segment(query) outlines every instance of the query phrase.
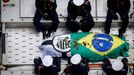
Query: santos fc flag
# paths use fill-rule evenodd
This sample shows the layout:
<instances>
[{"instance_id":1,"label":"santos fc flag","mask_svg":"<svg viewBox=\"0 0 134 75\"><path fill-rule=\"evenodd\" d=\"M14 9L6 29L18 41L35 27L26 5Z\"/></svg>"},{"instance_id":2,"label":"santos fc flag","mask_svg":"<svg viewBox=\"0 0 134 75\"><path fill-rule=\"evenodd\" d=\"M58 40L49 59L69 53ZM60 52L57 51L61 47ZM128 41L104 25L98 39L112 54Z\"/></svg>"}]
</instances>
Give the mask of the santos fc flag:
<instances>
[{"instance_id":1,"label":"santos fc flag","mask_svg":"<svg viewBox=\"0 0 134 75\"><path fill-rule=\"evenodd\" d=\"M94 61L94 62L103 60L105 58L117 58L119 56L124 56L124 57L128 56L127 52L129 47L129 45L126 41L121 39L114 35L103 34L93 33L84 33L80 32L82 33L74 33L70 34L71 36L71 54L73 55L77 53L78 53L82 56L92 61Z\"/></svg>"}]
</instances>

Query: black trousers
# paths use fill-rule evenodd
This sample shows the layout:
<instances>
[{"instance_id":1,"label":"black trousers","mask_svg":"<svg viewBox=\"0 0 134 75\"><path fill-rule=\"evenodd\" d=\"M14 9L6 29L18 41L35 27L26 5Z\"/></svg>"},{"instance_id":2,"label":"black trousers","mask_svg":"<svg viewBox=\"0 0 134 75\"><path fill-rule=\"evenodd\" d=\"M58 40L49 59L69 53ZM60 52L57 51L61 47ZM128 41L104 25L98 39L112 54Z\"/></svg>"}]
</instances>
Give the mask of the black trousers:
<instances>
[{"instance_id":1,"label":"black trousers","mask_svg":"<svg viewBox=\"0 0 134 75\"><path fill-rule=\"evenodd\" d=\"M76 32L80 29L84 32L89 32L94 25L95 24L93 18L91 14L90 13L85 17L82 15L83 18L80 20L81 24L80 26L78 22L78 24L70 20L74 20L75 20L77 16L75 15L69 15L66 22L66 27L72 32ZM71 19L70 18L71 16Z\"/></svg>"},{"instance_id":2,"label":"black trousers","mask_svg":"<svg viewBox=\"0 0 134 75\"><path fill-rule=\"evenodd\" d=\"M122 33L125 33L126 31L126 29L128 25L129 21L128 12L115 11L114 13L117 13L118 12L120 16L122 21L122 25L119 30L121 34ZM112 13L113 14L108 8L108 10L107 15L105 23L105 29L104 27L105 32L110 33L110 29L113 17Z\"/></svg>"},{"instance_id":3,"label":"black trousers","mask_svg":"<svg viewBox=\"0 0 134 75\"><path fill-rule=\"evenodd\" d=\"M58 18L57 12L54 10L52 11L51 11L47 13L49 18L51 19L53 23L52 24L52 30L55 32L57 29L60 22ZM37 31L40 32L42 29L42 23L40 21L42 18L43 16L37 9L33 20L34 22L33 23Z\"/></svg>"}]
</instances>

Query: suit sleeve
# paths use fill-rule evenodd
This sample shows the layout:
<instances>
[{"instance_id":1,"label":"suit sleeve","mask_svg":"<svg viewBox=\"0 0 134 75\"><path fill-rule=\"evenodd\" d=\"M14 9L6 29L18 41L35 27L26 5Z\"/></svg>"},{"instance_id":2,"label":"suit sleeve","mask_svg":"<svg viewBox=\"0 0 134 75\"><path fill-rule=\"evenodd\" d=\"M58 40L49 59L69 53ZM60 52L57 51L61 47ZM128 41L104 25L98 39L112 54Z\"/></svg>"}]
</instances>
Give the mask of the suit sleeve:
<instances>
[{"instance_id":1,"label":"suit sleeve","mask_svg":"<svg viewBox=\"0 0 134 75\"><path fill-rule=\"evenodd\" d=\"M87 9L88 12L91 12L91 6L90 2L88 2Z\"/></svg>"},{"instance_id":2,"label":"suit sleeve","mask_svg":"<svg viewBox=\"0 0 134 75\"><path fill-rule=\"evenodd\" d=\"M131 5L131 4L130 0L127 0L126 4L126 8L128 12L129 12Z\"/></svg>"},{"instance_id":3,"label":"suit sleeve","mask_svg":"<svg viewBox=\"0 0 134 75\"><path fill-rule=\"evenodd\" d=\"M108 0L107 3L107 7L110 9L112 9L112 0Z\"/></svg>"},{"instance_id":4,"label":"suit sleeve","mask_svg":"<svg viewBox=\"0 0 134 75\"><path fill-rule=\"evenodd\" d=\"M40 0L35 0L35 6L37 9L41 6L39 6L40 4Z\"/></svg>"},{"instance_id":5,"label":"suit sleeve","mask_svg":"<svg viewBox=\"0 0 134 75\"><path fill-rule=\"evenodd\" d=\"M55 2L52 2L52 3L54 10L58 7L57 6L56 0L53 1Z\"/></svg>"}]
</instances>

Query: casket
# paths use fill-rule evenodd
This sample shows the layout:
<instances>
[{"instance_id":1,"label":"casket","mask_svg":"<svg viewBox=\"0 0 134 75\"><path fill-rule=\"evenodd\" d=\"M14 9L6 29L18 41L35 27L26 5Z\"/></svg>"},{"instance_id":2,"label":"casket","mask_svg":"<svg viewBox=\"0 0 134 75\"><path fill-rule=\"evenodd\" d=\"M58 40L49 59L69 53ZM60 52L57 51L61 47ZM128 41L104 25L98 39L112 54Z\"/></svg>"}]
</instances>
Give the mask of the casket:
<instances>
[{"instance_id":1,"label":"casket","mask_svg":"<svg viewBox=\"0 0 134 75\"><path fill-rule=\"evenodd\" d=\"M89 60L96 62L96 61L100 61L106 58L116 58L120 56L127 57L128 55L129 44L126 41L124 36L123 38L125 39L121 39L116 36L117 35L112 35L96 33L89 33L77 32L79 33L74 33L62 35L59 35L47 40L43 41L42 46L41 44L42 48L43 52L44 50L44 55L51 55L53 57L63 57L65 55L68 57L70 57L75 54L77 53L81 55L83 57Z\"/></svg>"}]
</instances>

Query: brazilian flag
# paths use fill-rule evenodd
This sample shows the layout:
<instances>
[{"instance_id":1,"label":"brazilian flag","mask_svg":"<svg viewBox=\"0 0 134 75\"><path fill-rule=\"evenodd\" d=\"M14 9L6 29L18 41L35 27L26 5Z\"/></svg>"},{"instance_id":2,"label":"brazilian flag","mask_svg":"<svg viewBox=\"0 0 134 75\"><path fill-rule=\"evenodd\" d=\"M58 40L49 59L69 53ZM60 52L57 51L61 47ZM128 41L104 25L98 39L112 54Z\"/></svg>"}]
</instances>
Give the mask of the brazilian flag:
<instances>
[{"instance_id":1,"label":"brazilian flag","mask_svg":"<svg viewBox=\"0 0 134 75\"><path fill-rule=\"evenodd\" d=\"M128 56L127 52L129 48L129 45L125 40L124 38L123 40L119 38L115 35L102 34L94 33L85 33L81 32L79 33L72 33L71 36L71 54L73 55L77 53L78 53L83 57L88 59L94 62L103 60L105 58L117 58L118 56L122 56L126 57Z\"/></svg>"}]
</instances>

